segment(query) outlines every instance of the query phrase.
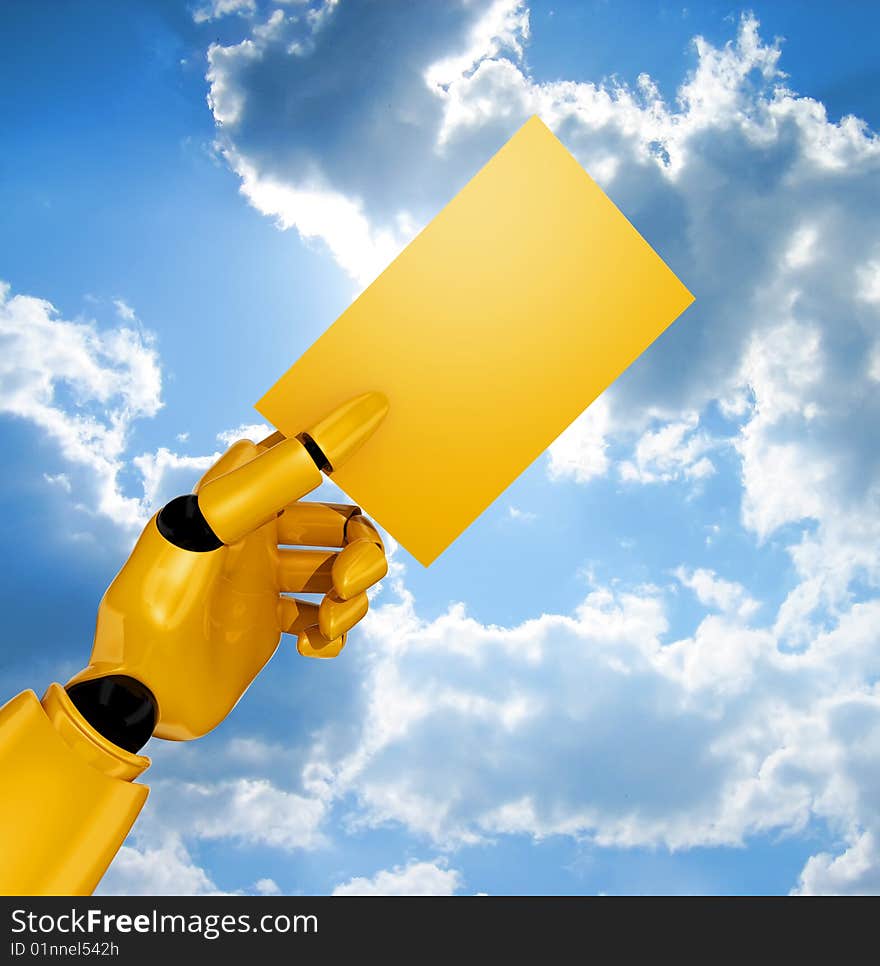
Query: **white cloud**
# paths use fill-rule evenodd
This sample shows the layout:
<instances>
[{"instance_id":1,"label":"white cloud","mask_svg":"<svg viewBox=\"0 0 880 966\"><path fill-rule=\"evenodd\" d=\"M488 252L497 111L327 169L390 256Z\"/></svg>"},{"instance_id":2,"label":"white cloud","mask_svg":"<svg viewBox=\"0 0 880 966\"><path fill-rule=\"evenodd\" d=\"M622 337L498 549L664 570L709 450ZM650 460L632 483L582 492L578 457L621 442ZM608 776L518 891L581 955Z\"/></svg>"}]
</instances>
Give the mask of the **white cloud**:
<instances>
[{"instance_id":1,"label":"white cloud","mask_svg":"<svg viewBox=\"0 0 880 966\"><path fill-rule=\"evenodd\" d=\"M222 431L216 435L217 440L225 446L229 447L235 442L242 439L248 439L255 443L259 442L273 433L275 431L265 423L258 423L254 424L242 424L236 427Z\"/></svg>"},{"instance_id":2,"label":"white cloud","mask_svg":"<svg viewBox=\"0 0 880 966\"><path fill-rule=\"evenodd\" d=\"M67 493L71 493L72 489L71 483L69 478L65 473L49 474L44 473L43 476L44 480L50 485L59 487Z\"/></svg>"},{"instance_id":3,"label":"white cloud","mask_svg":"<svg viewBox=\"0 0 880 966\"><path fill-rule=\"evenodd\" d=\"M272 878L261 878L254 883L254 890L257 894L266 896L277 895L281 895L281 890L277 883Z\"/></svg>"},{"instance_id":4,"label":"white cloud","mask_svg":"<svg viewBox=\"0 0 880 966\"><path fill-rule=\"evenodd\" d=\"M245 846L266 846L280 852L309 851L323 847L327 842L322 826L326 817L327 803L320 795L327 790L320 784L313 786L316 795L302 795L284 790L266 779L244 779L198 782L166 777L153 777L149 805L140 816L130 839L117 855L101 883L99 894L180 895L222 895L207 870L194 863L189 849L197 842L223 840ZM261 895L280 894L280 889L271 879L261 878L252 887Z\"/></svg>"},{"instance_id":5,"label":"white cloud","mask_svg":"<svg viewBox=\"0 0 880 966\"><path fill-rule=\"evenodd\" d=\"M4 348L0 362L0 413L28 421L58 446L62 459L88 473L95 489L90 501L98 512L123 526L134 527L144 519L143 501L124 494L120 481L129 431L135 420L154 416L161 406L161 372L158 356L149 335L127 327L100 330L93 322L63 320L49 302L32 296L11 295L9 284L0 283L0 335Z\"/></svg>"},{"instance_id":6,"label":"white cloud","mask_svg":"<svg viewBox=\"0 0 880 966\"><path fill-rule=\"evenodd\" d=\"M444 862L411 862L404 867L396 867L391 870L380 870L373 878L356 877L343 884L336 886L332 894L336 896L451 896L456 894L461 886L461 874L456 870L447 868Z\"/></svg>"},{"instance_id":7,"label":"white cloud","mask_svg":"<svg viewBox=\"0 0 880 966\"><path fill-rule=\"evenodd\" d=\"M375 610L365 624L373 644L365 683L370 698L357 745L339 759L315 758L337 796L356 795L360 805L355 826L395 823L446 848L504 834L568 835L604 846L681 848L744 844L752 834L801 831L813 819L829 823L852 847L880 822L877 800L863 795L865 770L874 767L880 739L880 703L860 693L880 670L874 642L880 602L859 605L800 653L785 652L771 630L744 628L741 617L751 606L742 588L708 574L685 575L708 602L731 613L705 617L691 638L666 643L665 605L659 591L635 594L596 588L573 616L549 615L509 628L479 625L459 606L432 622L420 621L410 594ZM816 884L819 867L834 860L819 857L804 870L805 882Z\"/></svg>"},{"instance_id":8,"label":"white cloud","mask_svg":"<svg viewBox=\"0 0 880 966\"><path fill-rule=\"evenodd\" d=\"M508 505L508 515L510 519L517 520L523 522L531 522L537 519L537 515L533 512L521 509L513 505Z\"/></svg>"},{"instance_id":9,"label":"white cloud","mask_svg":"<svg viewBox=\"0 0 880 966\"><path fill-rule=\"evenodd\" d=\"M222 151L230 165L241 179L241 192L258 211L273 218L280 229L295 228L305 241L319 240L326 244L337 263L359 283L365 286L389 264L409 240L410 234L388 230L377 230L372 227L359 202L327 187L318 180L295 187L261 174L243 157L227 147Z\"/></svg>"},{"instance_id":10,"label":"white cloud","mask_svg":"<svg viewBox=\"0 0 880 966\"><path fill-rule=\"evenodd\" d=\"M101 882L95 894L101 896L129 895L152 896L196 895L218 896L226 894L219 890L205 870L194 863L184 845L176 838L166 836L165 844L140 848L127 844L122 847Z\"/></svg>"},{"instance_id":11,"label":"white cloud","mask_svg":"<svg viewBox=\"0 0 880 966\"><path fill-rule=\"evenodd\" d=\"M683 478L697 480L710 476L716 471L714 465L705 454L713 448L713 441L698 429L699 416L695 413L686 413L684 419L667 423L659 429L645 432L638 441L634 450L634 459L621 462L619 469L621 479L643 483L666 482Z\"/></svg>"},{"instance_id":12,"label":"white cloud","mask_svg":"<svg viewBox=\"0 0 880 966\"><path fill-rule=\"evenodd\" d=\"M850 847L836 856L823 852L809 858L801 874L798 885L792 892L797 895L880 895L880 853L874 832L866 832L859 835Z\"/></svg>"},{"instance_id":13,"label":"white cloud","mask_svg":"<svg viewBox=\"0 0 880 966\"><path fill-rule=\"evenodd\" d=\"M427 215L448 198L442 193L425 198L425 187L432 181L421 162L437 168L435 144L442 126L443 102L453 82L485 57L507 50L519 56L529 19L523 4L512 0L481 1L449 5L415 5L395 9L359 4L326 4L318 17L276 10L268 23L255 26L239 44L212 44L208 52L209 103L218 126L218 148L241 180L241 191L256 209L274 218L281 229L295 228L304 240L323 242L347 273L362 287L376 276L425 223ZM353 78L352 65L362 61L363 34L404 36L409 26L427 57L434 50L438 57L421 72L403 44L393 44L368 74ZM348 129L345 165L314 148L307 138L319 127L308 122L310 111L322 119L325 130L342 122ZM372 114L386 91L396 100L389 131L381 114L370 124L360 117L346 124L336 98L348 95ZM356 86L349 90L336 84L297 104L295 85L311 86L310 58L320 56L328 73ZM390 170L394 170L396 200L378 218L373 189L388 197ZM267 131L253 127L253 112L279 135L270 147L263 138ZM280 93L283 103L268 106L260 93L267 83ZM302 123L286 123L283 136L275 124L282 115ZM448 170L438 179L447 186L451 181ZM352 155L370 162L352 166ZM418 210L412 211L405 200L411 195ZM425 124L438 124L436 136ZM255 131L253 144L243 132Z\"/></svg>"},{"instance_id":14,"label":"white cloud","mask_svg":"<svg viewBox=\"0 0 880 966\"><path fill-rule=\"evenodd\" d=\"M823 516L824 492L833 476L829 455L805 444L805 426L821 416L820 399L823 393L823 375L821 338L816 326L798 325L791 321L753 338L742 362L742 378L754 397L751 414L735 442L743 463L743 521L762 538L784 525L810 517L818 519ZM797 425L797 432L779 432L779 427Z\"/></svg>"},{"instance_id":15,"label":"white cloud","mask_svg":"<svg viewBox=\"0 0 880 966\"><path fill-rule=\"evenodd\" d=\"M815 246L819 238L819 231L814 225L802 225L792 235L790 245L785 255L785 260L789 268L799 268L811 264L816 256Z\"/></svg>"},{"instance_id":16,"label":"white cloud","mask_svg":"<svg viewBox=\"0 0 880 966\"><path fill-rule=\"evenodd\" d=\"M191 490L196 479L221 455L216 453L206 456L189 456L177 454L165 447L161 447L154 452L142 454L132 458L131 463L141 474L143 485L143 506L150 508L159 508L174 497Z\"/></svg>"},{"instance_id":17,"label":"white cloud","mask_svg":"<svg viewBox=\"0 0 880 966\"><path fill-rule=\"evenodd\" d=\"M858 273L859 290L858 294L861 299L870 303L880 303L880 260L874 260L869 262L860 269Z\"/></svg>"},{"instance_id":18,"label":"white cloud","mask_svg":"<svg viewBox=\"0 0 880 966\"><path fill-rule=\"evenodd\" d=\"M876 382L880 382L880 343L875 347L870 357L869 374L870 378Z\"/></svg>"},{"instance_id":19,"label":"white cloud","mask_svg":"<svg viewBox=\"0 0 880 966\"><path fill-rule=\"evenodd\" d=\"M197 23L210 22L233 14L244 15L253 15L256 11L256 0L209 0L197 7L193 12L193 20Z\"/></svg>"},{"instance_id":20,"label":"white cloud","mask_svg":"<svg viewBox=\"0 0 880 966\"><path fill-rule=\"evenodd\" d=\"M267 779L239 779L209 783L167 779L156 782L153 786L151 828L171 829L181 836L204 840L229 839L251 845L265 845L284 851L313 850L325 843L322 826L326 813L326 804L320 795L303 795L281 789Z\"/></svg>"},{"instance_id":21,"label":"white cloud","mask_svg":"<svg viewBox=\"0 0 880 966\"><path fill-rule=\"evenodd\" d=\"M11 295L10 285L0 282L0 339L4 347L0 368L0 414L26 420L55 443L67 468L62 472L42 474L46 482L67 492L79 509L100 514L130 534L142 526L153 512L174 496L190 491L200 475L221 455L219 451L206 455L181 455L164 446L135 456L130 453L130 438L136 421L154 417L161 407L162 364L150 333L124 325L102 329L93 321L65 321L50 302L33 296ZM217 433L217 440L226 447L239 438L263 439L273 431L265 423L245 424ZM115 299L117 314L127 322L135 319L133 311L122 299ZM189 433L180 433L177 441L187 441ZM133 482L122 482L133 469Z\"/></svg>"},{"instance_id":22,"label":"white cloud","mask_svg":"<svg viewBox=\"0 0 880 966\"><path fill-rule=\"evenodd\" d=\"M606 435L609 428L610 417L608 403L605 397L600 397L573 423L560 436L549 448L548 476L553 480L572 479L578 482L586 482L605 473L609 464Z\"/></svg>"},{"instance_id":23,"label":"white cloud","mask_svg":"<svg viewBox=\"0 0 880 966\"><path fill-rule=\"evenodd\" d=\"M693 591L697 598L704 606L719 610L723 613L747 619L753 615L760 605L746 591L740 584L720 578L713 571L703 568L698 568L690 572L684 566L676 569L675 575L682 585Z\"/></svg>"},{"instance_id":24,"label":"white cloud","mask_svg":"<svg viewBox=\"0 0 880 966\"><path fill-rule=\"evenodd\" d=\"M129 322L136 322L137 320L136 314L133 308L122 299L114 299L113 301L117 314L122 321Z\"/></svg>"}]
</instances>

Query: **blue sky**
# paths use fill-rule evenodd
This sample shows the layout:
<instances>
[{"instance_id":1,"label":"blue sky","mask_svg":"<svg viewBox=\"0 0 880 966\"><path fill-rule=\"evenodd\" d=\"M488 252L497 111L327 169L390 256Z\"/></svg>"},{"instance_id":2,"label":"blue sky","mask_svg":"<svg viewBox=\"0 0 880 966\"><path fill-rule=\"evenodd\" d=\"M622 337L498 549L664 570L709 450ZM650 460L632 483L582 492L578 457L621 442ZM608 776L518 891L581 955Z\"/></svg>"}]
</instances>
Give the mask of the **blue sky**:
<instances>
[{"instance_id":1,"label":"blue sky","mask_svg":"<svg viewBox=\"0 0 880 966\"><path fill-rule=\"evenodd\" d=\"M260 421L250 405L531 112L541 115L696 295L697 303L427 571L400 550L367 619L338 662L305 662L286 642L226 723L194 745L151 742L150 804L101 888L124 892L787 893L880 891L880 641L877 420L880 415L880 141L880 93L874 49L880 14L865 4L700 4L602 3L338 4L211 0L200 3L7 4L3 16L0 278L9 285L0 302L0 431L8 457L0 489L6 625L0 679L4 694L70 677L87 658L97 603L150 509L187 488L233 430Z\"/></svg>"}]
</instances>

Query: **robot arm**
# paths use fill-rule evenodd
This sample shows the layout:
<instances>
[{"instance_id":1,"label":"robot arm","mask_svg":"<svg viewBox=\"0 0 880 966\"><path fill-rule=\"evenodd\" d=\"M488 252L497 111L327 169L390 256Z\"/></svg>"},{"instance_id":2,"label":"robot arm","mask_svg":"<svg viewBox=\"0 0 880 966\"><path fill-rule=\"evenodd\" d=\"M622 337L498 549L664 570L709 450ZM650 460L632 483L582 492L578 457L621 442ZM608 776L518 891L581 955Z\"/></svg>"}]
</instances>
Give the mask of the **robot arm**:
<instances>
[{"instance_id":1,"label":"robot arm","mask_svg":"<svg viewBox=\"0 0 880 966\"><path fill-rule=\"evenodd\" d=\"M134 781L151 763L138 752L151 736L184 741L204 735L223 720L274 652L283 633L295 635L300 655L335 658L344 646L347 633L368 611L367 589L387 573L387 562L380 536L356 506L297 502L363 444L385 415L388 401L374 392L348 402L295 440L276 434L258 445L245 440L235 443L205 475L192 495L173 500L148 523L130 557L101 600L90 663L64 687L53 683L41 700L27 690L0 708L0 894L91 894L121 845L147 799L148 789ZM295 593L323 595L320 604L290 596Z\"/></svg>"},{"instance_id":2,"label":"robot arm","mask_svg":"<svg viewBox=\"0 0 880 966\"><path fill-rule=\"evenodd\" d=\"M7 895L90 895L129 832L147 797L148 788L132 781L150 765L149 759L113 744L89 724L60 685L52 683L40 702L33 691L22 692L0 709L0 893Z\"/></svg>"}]
</instances>

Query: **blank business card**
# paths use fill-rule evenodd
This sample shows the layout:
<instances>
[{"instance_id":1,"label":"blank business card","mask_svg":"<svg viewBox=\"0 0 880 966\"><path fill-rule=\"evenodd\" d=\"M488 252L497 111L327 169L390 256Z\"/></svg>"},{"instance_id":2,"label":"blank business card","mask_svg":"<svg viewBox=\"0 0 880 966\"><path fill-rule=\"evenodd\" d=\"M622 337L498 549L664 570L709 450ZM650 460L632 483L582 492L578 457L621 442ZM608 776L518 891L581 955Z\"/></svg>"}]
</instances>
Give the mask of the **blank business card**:
<instances>
[{"instance_id":1,"label":"blank business card","mask_svg":"<svg viewBox=\"0 0 880 966\"><path fill-rule=\"evenodd\" d=\"M694 297L539 118L533 116L258 402L257 410L286 435L294 436L348 398L373 389L387 394L391 410L376 433L332 479L424 565L430 564L580 413L682 313Z\"/></svg>"}]
</instances>

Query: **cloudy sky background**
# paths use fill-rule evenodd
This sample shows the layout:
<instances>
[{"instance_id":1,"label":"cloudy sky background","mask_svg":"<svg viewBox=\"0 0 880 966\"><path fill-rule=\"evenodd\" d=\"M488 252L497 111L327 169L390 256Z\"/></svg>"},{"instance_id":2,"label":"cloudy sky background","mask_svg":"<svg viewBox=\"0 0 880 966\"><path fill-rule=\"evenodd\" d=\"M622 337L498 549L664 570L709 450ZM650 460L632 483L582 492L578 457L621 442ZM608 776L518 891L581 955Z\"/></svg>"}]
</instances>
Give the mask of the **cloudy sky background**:
<instances>
[{"instance_id":1,"label":"cloudy sky background","mask_svg":"<svg viewBox=\"0 0 880 966\"><path fill-rule=\"evenodd\" d=\"M880 892L880 448L880 138L880 80L872 53L880 16L861 4L838 3L830 13L774 1L746 11L712 3L394 3L211 1L194 4L130 3L5 7L0 97L6 147L0 167L0 432L7 457L2 481L5 639L0 661L3 694L64 680L86 662L97 602L150 510L188 487L215 453L258 417L249 406L525 120L538 112L694 293L697 303L427 571L400 550L367 619L338 662L307 662L285 645L227 722L196 744L151 743L150 803L101 887L104 892L392 893Z\"/></svg>"}]
</instances>

